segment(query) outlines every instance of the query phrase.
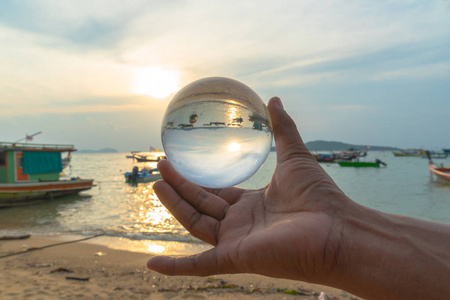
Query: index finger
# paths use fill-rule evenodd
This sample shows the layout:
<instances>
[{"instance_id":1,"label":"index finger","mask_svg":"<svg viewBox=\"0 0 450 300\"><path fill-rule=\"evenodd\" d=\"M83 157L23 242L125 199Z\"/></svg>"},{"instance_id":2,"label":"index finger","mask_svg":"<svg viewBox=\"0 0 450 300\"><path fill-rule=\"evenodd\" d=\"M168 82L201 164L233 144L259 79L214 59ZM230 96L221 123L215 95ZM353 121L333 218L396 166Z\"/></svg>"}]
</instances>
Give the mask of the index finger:
<instances>
[{"instance_id":1,"label":"index finger","mask_svg":"<svg viewBox=\"0 0 450 300\"><path fill-rule=\"evenodd\" d=\"M187 180L179 174L178 174L169 161L163 160L158 163L158 168L165 182L169 184L176 192L181 197L193 207L200 212L214 218L219 221L223 219L230 205L227 201L216 195L209 192L203 188Z\"/></svg>"}]
</instances>

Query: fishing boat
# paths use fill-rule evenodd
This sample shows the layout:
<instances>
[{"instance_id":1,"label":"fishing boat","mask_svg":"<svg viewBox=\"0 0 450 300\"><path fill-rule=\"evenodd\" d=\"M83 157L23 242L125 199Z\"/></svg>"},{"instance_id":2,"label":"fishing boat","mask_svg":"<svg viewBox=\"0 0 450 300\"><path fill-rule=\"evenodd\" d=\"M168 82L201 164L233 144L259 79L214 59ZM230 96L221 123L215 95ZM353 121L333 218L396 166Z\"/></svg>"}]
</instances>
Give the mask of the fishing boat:
<instances>
[{"instance_id":1,"label":"fishing boat","mask_svg":"<svg viewBox=\"0 0 450 300\"><path fill-rule=\"evenodd\" d=\"M157 162L163 159L166 159L166 156L164 152L158 151L154 151L150 152L132 152L132 158L136 159L138 163L139 162Z\"/></svg>"},{"instance_id":2,"label":"fishing boat","mask_svg":"<svg viewBox=\"0 0 450 300\"><path fill-rule=\"evenodd\" d=\"M338 157L336 154L332 153L312 153L314 157L315 157L318 162L323 162L330 163L335 162L336 158Z\"/></svg>"},{"instance_id":3,"label":"fishing boat","mask_svg":"<svg viewBox=\"0 0 450 300\"><path fill-rule=\"evenodd\" d=\"M396 157L408 157L417 156L417 154L409 152L405 152L407 151L402 152L392 151L393 155Z\"/></svg>"},{"instance_id":4,"label":"fishing boat","mask_svg":"<svg viewBox=\"0 0 450 300\"><path fill-rule=\"evenodd\" d=\"M430 153L427 150L427 156L429 161L428 164L428 169L429 167L430 174L434 174L438 179L448 182L450 182L450 166L445 166L441 164L436 166L432 160Z\"/></svg>"},{"instance_id":5,"label":"fishing boat","mask_svg":"<svg viewBox=\"0 0 450 300\"><path fill-rule=\"evenodd\" d=\"M162 177L159 172L157 168L153 168L153 169L146 167L142 168L140 171L137 166L133 167L133 168L132 172L128 172L124 173L125 178L127 183L133 184L142 183L146 183L155 181L161 179Z\"/></svg>"},{"instance_id":6,"label":"fishing boat","mask_svg":"<svg viewBox=\"0 0 450 300\"><path fill-rule=\"evenodd\" d=\"M387 164L377 159L373 162L357 161L337 161L338 164L342 167L380 167L380 165L387 166Z\"/></svg>"},{"instance_id":7,"label":"fishing boat","mask_svg":"<svg viewBox=\"0 0 450 300\"><path fill-rule=\"evenodd\" d=\"M448 154L443 152L428 152L428 154L429 154L431 158L436 159L444 159L448 157ZM424 155L426 156L422 156L422 158L428 158L428 155Z\"/></svg>"},{"instance_id":8,"label":"fishing boat","mask_svg":"<svg viewBox=\"0 0 450 300\"><path fill-rule=\"evenodd\" d=\"M363 152L359 150L352 148L350 148L346 150L348 151L341 151L338 155L336 159L343 161L350 161L358 158L367 156L367 150Z\"/></svg>"},{"instance_id":9,"label":"fishing boat","mask_svg":"<svg viewBox=\"0 0 450 300\"><path fill-rule=\"evenodd\" d=\"M0 207L8 207L32 204L62 196L90 189L94 186L93 179L82 179L75 177L68 180L60 180L60 174L63 168L63 161L61 158L61 153L66 152L70 153L77 150L72 145L41 144L0 142Z\"/></svg>"},{"instance_id":10,"label":"fishing boat","mask_svg":"<svg viewBox=\"0 0 450 300\"><path fill-rule=\"evenodd\" d=\"M425 151L426 150L418 149L405 149L407 150L399 151L392 151L393 155L397 157L417 157L426 156Z\"/></svg>"}]
</instances>

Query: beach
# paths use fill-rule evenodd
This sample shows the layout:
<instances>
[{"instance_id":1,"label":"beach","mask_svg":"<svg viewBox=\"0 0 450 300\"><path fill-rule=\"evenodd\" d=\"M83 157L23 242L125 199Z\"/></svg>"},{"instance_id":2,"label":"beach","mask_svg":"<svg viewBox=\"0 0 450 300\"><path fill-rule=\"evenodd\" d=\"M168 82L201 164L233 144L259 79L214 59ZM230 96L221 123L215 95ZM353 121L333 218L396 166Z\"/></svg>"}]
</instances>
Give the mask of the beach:
<instances>
[{"instance_id":1,"label":"beach","mask_svg":"<svg viewBox=\"0 0 450 300\"><path fill-rule=\"evenodd\" d=\"M258 275L248 274L218 275L203 277L177 276L167 276L148 270L145 265L151 254L113 249L104 245L96 244L94 239L78 241L84 237L58 237L32 236L26 239L0 240L0 299L7 299L318 299L322 291L327 299L360 299L346 292L329 287L290 280L278 279Z\"/></svg>"},{"instance_id":2,"label":"beach","mask_svg":"<svg viewBox=\"0 0 450 300\"><path fill-rule=\"evenodd\" d=\"M189 255L207 250L210 246L192 237L160 202L153 190L153 183L130 185L125 182L123 173L132 169L134 163L125 157L125 153L114 154L74 154L69 176L79 176L83 178L94 178L97 186L88 191L35 205L17 207L0 210L0 236L15 236L26 234L31 238L16 240L0 240L0 299L216 299L318 299L321 292L325 293L327 299L359 299L346 292L319 285L247 274L198 277L180 276L172 277L161 275L146 268L146 261L154 254ZM336 164L320 164L347 195L360 204L389 213L399 214L437 222L450 223L450 204L448 200L450 185L436 181L428 172L426 160L419 158L395 158L391 153L375 152L368 153L367 160L381 159L389 165L385 168L358 169L342 168ZM270 181L276 162L275 152L271 152L264 166L252 177L242 184L242 188L258 188ZM97 237L88 240L78 241L93 236ZM21 253L16 255L4 256L12 253Z\"/></svg>"}]
</instances>

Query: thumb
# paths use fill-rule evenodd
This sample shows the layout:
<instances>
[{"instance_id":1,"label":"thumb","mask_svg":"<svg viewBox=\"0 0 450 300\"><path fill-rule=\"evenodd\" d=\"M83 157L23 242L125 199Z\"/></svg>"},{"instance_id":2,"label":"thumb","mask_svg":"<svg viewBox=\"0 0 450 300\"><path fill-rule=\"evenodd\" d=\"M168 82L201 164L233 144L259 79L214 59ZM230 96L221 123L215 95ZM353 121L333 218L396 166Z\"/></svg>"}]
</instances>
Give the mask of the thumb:
<instances>
[{"instance_id":1,"label":"thumb","mask_svg":"<svg viewBox=\"0 0 450 300\"><path fill-rule=\"evenodd\" d=\"M226 266L218 265L217 253L215 248L211 249L195 255L187 256L180 256L174 257L161 255L150 258L147 264L147 268L156 272L171 276L176 275L204 276L222 273L237 273Z\"/></svg>"},{"instance_id":2,"label":"thumb","mask_svg":"<svg viewBox=\"0 0 450 300\"><path fill-rule=\"evenodd\" d=\"M295 123L284 109L280 98L276 97L272 97L269 101L268 106L272 122L277 155L277 163L281 163L296 155L306 156L309 159L314 159L310 152L304 144L298 131Z\"/></svg>"}]
</instances>

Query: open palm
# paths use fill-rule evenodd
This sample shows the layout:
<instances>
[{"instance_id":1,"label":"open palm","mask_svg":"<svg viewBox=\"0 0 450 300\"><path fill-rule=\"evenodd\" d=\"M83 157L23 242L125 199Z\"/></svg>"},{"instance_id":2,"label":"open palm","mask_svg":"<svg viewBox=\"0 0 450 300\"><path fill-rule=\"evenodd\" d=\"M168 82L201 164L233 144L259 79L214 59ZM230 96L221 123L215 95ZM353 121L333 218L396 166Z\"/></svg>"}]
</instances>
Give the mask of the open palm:
<instances>
[{"instance_id":1,"label":"open palm","mask_svg":"<svg viewBox=\"0 0 450 300\"><path fill-rule=\"evenodd\" d=\"M304 145L294 123L284 110L278 98L272 98L268 105L273 124L277 153L277 166L271 181L266 187L256 190L246 190L237 188L213 189L204 189L182 178L172 167L168 161L161 161L158 166L164 180L155 183L154 190L162 202L192 235L214 246L212 249L196 255L185 257L156 256L150 259L147 264L150 269L169 275L207 275L223 273L253 273L314 282L332 269L332 264L339 247L340 224L333 224L334 215L340 213L342 207L347 202L347 198L317 163Z\"/></svg>"}]
</instances>

